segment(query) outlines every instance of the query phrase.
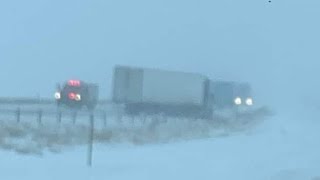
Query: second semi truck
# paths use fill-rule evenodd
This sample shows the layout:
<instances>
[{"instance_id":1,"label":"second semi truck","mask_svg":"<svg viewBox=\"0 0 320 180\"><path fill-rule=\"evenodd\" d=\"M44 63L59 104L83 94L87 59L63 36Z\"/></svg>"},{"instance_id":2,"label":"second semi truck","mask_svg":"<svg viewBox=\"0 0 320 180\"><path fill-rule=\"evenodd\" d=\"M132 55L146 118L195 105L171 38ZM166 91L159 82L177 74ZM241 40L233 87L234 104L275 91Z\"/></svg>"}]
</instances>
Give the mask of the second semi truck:
<instances>
[{"instance_id":1,"label":"second semi truck","mask_svg":"<svg viewBox=\"0 0 320 180\"><path fill-rule=\"evenodd\" d=\"M214 111L216 111L241 107L248 107L253 105L253 102L251 94L251 88L249 84L224 81L213 81L201 74L170 71L154 69L129 67L127 66L116 66L114 70L113 87L113 102L123 104L125 105L125 112L132 115L147 114L164 114L172 116L212 119Z\"/></svg>"}]
</instances>

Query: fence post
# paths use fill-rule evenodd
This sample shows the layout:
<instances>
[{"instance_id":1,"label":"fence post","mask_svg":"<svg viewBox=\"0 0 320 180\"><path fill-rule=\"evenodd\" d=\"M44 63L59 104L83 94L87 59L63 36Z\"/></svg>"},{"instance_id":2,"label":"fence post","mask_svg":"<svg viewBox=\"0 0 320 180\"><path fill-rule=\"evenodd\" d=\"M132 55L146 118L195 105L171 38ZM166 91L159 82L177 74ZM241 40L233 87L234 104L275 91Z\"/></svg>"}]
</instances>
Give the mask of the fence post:
<instances>
[{"instance_id":1,"label":"fence post","mask_svg":"<svg viewBox=\"0 0 320 180\"><path fill-rule=\"evenodd\" d=\"M90 168L92 165L92 161L93 151L93 147L94 131L94 116L92 112L90 115L90 120L89 118L90 124L89 134L88 141L88 149L87 160L87 164Z\"/></svg>"},{"instance_id":2,"label":"fence post","mask_svg":"<svg viewBox=\"0 0 320 180\"><path fill-rule=\"evenodd\" d=\"M122 114L118 112L117 115L117 119L118 123L122 123Z\"/></svg>"},{"instance_id":3,"label":"fence post","mask_svg":"<svg viewBox=\"0 0 320 180\"><path fill-rule=\"evenodd\" d=\"M142 124L145 124L147 119L147 118L146 114L142 114Z\"/></svg>"},{"instance_id":4,"label":"fence post","mask_svg":"<svg viewBox=\"0 0 320 180\"><path fill-rule=\"evenodd\" d=\"M19 106L16 111L16 117L17 123L20 123L21 110Z\"/></svg>"},{"instance_id":5,"label":"fence post","mask_svg":"<svg viewBox=\"0 0 320 180\"><path fill-rule=\"evenodd\" d=\"M163 123L167 123L168 121L168 116L162 116L163 122Z\"/></svg>"},{"instance_id":6,"label":"fence post","mask_svg":"<svg viewBox=\"0 0 320 180\"><path fill-rule=\"evenodd\" d=\"M38 124L41 125L42 123L42 113L43 115L42 109L39 109L38 112L38 117L37 121L38 119Z\"/></svg>"},{"instance_id":7,"label":"fence post","mask_svg":"<svg viewBox=\"0 0 320 180\"><path fill-rule=\"evenodd\" d=\"M107 125L107 114L104 110L103 115L103 122L105 129Z\"/></svg>"},{"instance_id":8,"label":"fence post","mask_svg":"<svg viewBox=\"0 0 320 180\"><path fill-rule=\"evenodd\" d=\"M62 119L62 112L60 111L58 111L57 118L58 123L60 124Z\"/></svg>"},{"instance_id":9,"label":"fence post","mask_svg":"<svg viewBox=\"0 0 320 180\"><path fill-rule=\"evenodd\" d=\"M73 124L76 124L77 115L77 111L74 111L72 115L72 118Z\"/></svg>"}]
</instances>

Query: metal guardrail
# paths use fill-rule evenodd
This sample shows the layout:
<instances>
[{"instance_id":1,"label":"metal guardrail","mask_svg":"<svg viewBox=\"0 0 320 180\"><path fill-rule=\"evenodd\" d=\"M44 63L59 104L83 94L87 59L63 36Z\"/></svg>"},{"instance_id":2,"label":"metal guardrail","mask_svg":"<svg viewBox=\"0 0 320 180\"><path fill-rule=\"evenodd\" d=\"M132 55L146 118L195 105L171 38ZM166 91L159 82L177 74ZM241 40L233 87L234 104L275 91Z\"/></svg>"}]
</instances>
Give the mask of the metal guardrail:
<instances>
[{"instance_id":1,"label":"metal guardrail","mask_svg":"<svg viewBox=\"0 0 320 180\"><path fill-rule=\"evenodd\" d=\"M63 118L64 119L68 118L66 119L72 120L73 124L75 124L78 119L78 118L89 117L94 117L103 121L106 126L107 118L107 112L105 111L96 111L92 112L86 111L82 111L62 110L47 110L39 108L40 109L24 109L19 107L15 109L0 109L0 114L4 115L3 114L11 116L15 119L15 121L19 123L25 119L22 119L22 115L24 117L36 118L35 119L38 124L42 124L42 120L47 118L49 117L53 117L55 118L57 123L61 123Z\"/></svg>"},{"instance_id":2,"label":"metal guardrail","mask_svg":"<svg viewBox=\"0 0 320 180\"><path fill-rule=\"evenodd\" d=\"M70 117L74 122L78 119L76 118L93 116L99 119L106 121L107 117L111 115L112 107L114 104L109 100L100 100L97 107L94 111L90 111L85 109L79 110L78 111L66 108L65 107L57 108L55 99L43 98L29 98L7 97L0 97L0 114L15 117L16 121L20 122L22 116L28 116L37 118L40 124L44 117L56 117L57 122L61 122L62 117Z\"/></svg>"},{"instance_id":3,"label":"metal guardrail","mask_svg":"<svg viewBox=\"0 0 320 180\"><path fill-rule=\"evenodd\" d=\"M34 104L42 104L46 105L51 104L55 104L56 101L54 99L46 98L37 98L19 97L0 97L0 104L15 104L19 105ZM98 105L102 105L111 104L112 102L111 100L103 99L98 102Z\"/></svg>"},{"instance_id":4,"label":"metal guardrail","mask_svg":"<svg viewBox=\"0 0 320 180\"><path fill-rule=\"evenodd\" d=\"M55 102L54 100L41 98L14 98L0 97L0 104L17 104L21 105L22 104L54 104Z\"/></svg>"}]
</instances>

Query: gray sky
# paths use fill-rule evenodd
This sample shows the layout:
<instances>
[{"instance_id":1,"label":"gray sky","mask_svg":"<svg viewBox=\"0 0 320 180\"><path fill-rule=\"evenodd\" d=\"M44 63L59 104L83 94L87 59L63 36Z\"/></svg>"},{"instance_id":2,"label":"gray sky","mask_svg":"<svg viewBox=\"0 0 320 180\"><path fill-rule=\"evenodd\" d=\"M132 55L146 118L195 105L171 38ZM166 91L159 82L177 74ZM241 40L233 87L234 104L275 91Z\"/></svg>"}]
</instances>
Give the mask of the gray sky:
<instances>
[{"instance_id":1,"label":"gray sky","mask_svg":"<svg viewBox=\"0 0 320 180\"><path fill-rule=\"evenodd\" d=\"M276 102L280 97L286 100L305 98L313 97L320 89L318 83L319 53L318 49L320 40L320 27L318 22L320 1L314 0L273 0L271 4L266 0L226 0L222 1L204 0L163 0L159 1L137 0L133 1L125 0L72 0L68 1L58 0L37 0L21 1L13 0L0 2L0 20L1 24L0 35L0 80L2 84L0 96L34 96L38 93L44 97L51 97L55 87L55 83L71 78L77 78L100 83L102 97L110 97L112 67L117 64L129 65L195 72L206 74L212 78L231 80L239 80L252 82L259 97L266 102Z\"/></svg>"}]
</instances>

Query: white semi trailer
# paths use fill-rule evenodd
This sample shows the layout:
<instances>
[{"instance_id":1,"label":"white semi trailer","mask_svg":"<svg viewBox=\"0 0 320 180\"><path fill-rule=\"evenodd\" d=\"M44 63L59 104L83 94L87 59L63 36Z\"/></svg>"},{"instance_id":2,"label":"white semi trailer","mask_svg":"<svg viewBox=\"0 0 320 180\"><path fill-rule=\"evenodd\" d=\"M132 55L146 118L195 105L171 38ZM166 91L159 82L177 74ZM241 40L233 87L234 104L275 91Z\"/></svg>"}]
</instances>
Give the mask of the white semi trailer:
<instances>
[{"instance_id":1,"label":"white semi trailer","mask_svg":"<svg viewBox=\"0 0 320 180\"><path fill-rule=\"evenodd\" d=\"M138 68L123 66L116 66L114 70L113 89L113 102L124 104L126 113L135 115L143 113L146 114L164 114L172 116L179 116L199 118L212 118L213 114L214 96L210 81L206 76L200 74L180 72L161 70L156 69Z\"/></svg>"}]
</instances>

